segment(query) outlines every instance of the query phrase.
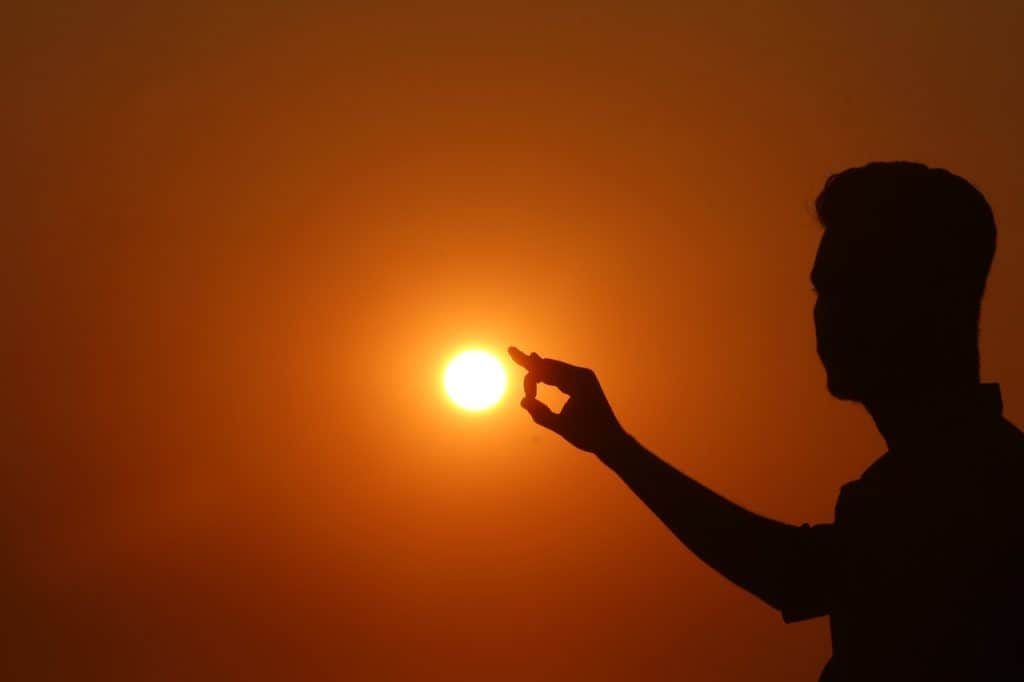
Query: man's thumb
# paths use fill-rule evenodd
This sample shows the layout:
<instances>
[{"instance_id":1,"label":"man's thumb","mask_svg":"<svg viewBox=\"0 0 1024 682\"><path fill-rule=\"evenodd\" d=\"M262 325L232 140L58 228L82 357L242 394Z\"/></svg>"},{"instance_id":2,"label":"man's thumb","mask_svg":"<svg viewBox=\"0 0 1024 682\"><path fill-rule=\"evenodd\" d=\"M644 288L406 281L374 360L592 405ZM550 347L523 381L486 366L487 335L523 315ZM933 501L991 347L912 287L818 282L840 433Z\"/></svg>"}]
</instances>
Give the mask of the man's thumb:
<instances>
[{"instance_id":1,"label":"man's thumb","mask_svg":"<svg viewBox=\"0 0 1024 682\"><path fill-rule=\"evenodd\" d=\"M528 397L524 397L519 404L530 414L535 423L553 430L557 430L557 426L559 415L551 411L549 407L535 398Z\"/></svg>"}]
</instances>

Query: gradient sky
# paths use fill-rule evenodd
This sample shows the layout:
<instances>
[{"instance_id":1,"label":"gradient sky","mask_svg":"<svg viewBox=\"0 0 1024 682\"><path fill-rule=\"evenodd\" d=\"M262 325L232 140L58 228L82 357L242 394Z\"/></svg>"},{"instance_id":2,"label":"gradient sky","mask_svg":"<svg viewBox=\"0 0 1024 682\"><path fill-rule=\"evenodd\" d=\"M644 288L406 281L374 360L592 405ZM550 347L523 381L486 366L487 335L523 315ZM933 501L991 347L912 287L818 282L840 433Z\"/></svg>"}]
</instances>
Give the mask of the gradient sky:
<instances>
[{"instance_id":1,"label":"gradient sky","mask_svg":"<svg viewBox=\"0 0 1024 682\"><path fill-rule=\"evenodd\" d=\"M830 652L825 618L792 625L699 562L601 464L531 424L513 393L488 414L468 417L444 400L439 379L446 358L468 343L500 351L509 344L596 368L625 426L644 444L712 488L755 511L794 523L830 520L838 489L885 450L861 408L829 399L815 354L808 275L818 237L812 202L828 174L875 159L915 159L965 175L990 198L1001 232L982 323L983 379L1001 382L1009 418L1024 424L1024 141L1024 5L1017 2L444 3L168 3L19 3L0 26L7 158L4 289L13 414L0 472L0 534L4 546L5 679L212 680L814 680Z\"/></svg>"}]
</instances>

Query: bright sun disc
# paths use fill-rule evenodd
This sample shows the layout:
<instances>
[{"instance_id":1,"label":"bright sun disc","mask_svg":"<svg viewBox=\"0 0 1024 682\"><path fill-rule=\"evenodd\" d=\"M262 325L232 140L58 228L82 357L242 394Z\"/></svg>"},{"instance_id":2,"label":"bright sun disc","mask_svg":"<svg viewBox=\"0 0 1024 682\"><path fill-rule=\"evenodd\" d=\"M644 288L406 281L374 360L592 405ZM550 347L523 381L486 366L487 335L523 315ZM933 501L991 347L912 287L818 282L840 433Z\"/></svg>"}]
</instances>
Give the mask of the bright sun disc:
<instances>
[{"instance_id":1,"label":"bright sun disc","mask_svg":"<svg viewBox=\"0 0 1024 682\"><path fill-rule=\"evenodd\" d=\"M444 388L455 404L464 409L474 411L482 410L494 405L503 395L506 385L506 376L503 366L494 355L480 350L469 350L461 353L450 362L444 373Z\"/></svg>"}]
</instances>

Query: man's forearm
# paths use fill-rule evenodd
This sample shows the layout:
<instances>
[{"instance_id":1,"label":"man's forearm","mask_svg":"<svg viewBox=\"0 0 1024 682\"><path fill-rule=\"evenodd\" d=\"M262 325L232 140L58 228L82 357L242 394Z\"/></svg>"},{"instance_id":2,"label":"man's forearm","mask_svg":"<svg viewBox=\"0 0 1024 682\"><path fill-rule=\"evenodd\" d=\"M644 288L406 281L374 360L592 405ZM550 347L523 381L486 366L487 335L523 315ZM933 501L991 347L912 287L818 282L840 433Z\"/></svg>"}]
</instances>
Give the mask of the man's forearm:
<instances>
[{"instance_id":1,"label":"man's forearm","mask_svg":"<svg viewBox=\"0 0 1024 682\"><path fill-rule=\"evenodd\" d=\"M676 469L646 449L631 437L626 436L597 452L598 457L617 474L685 545L705 562L730 580L776 608L781 608L787 598L791 582L787 569L794 563L792 554L798 549L802 538L801 529L754 514L722 497Z\"/></svg>"}]
</instances>

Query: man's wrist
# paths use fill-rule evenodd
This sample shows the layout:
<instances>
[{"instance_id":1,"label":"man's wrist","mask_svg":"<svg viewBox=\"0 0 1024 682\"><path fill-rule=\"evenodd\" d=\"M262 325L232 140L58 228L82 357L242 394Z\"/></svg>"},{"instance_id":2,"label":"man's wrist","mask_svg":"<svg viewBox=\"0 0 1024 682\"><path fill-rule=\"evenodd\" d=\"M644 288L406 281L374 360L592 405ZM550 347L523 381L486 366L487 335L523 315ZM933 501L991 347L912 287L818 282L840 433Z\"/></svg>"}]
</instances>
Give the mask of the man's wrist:
<instances>
[{"instance_id":1,"label":"man's wrist","mask_svg":"<svg viewBox=\"0 0 1024 682\"><path fill-rule=\"evenodd\" d=\"M638 444L626 431L620 429L609 436L594 453L600 459L606 464L611 465L630 455L630 454Z\"/></svg>"}]
</instances>

